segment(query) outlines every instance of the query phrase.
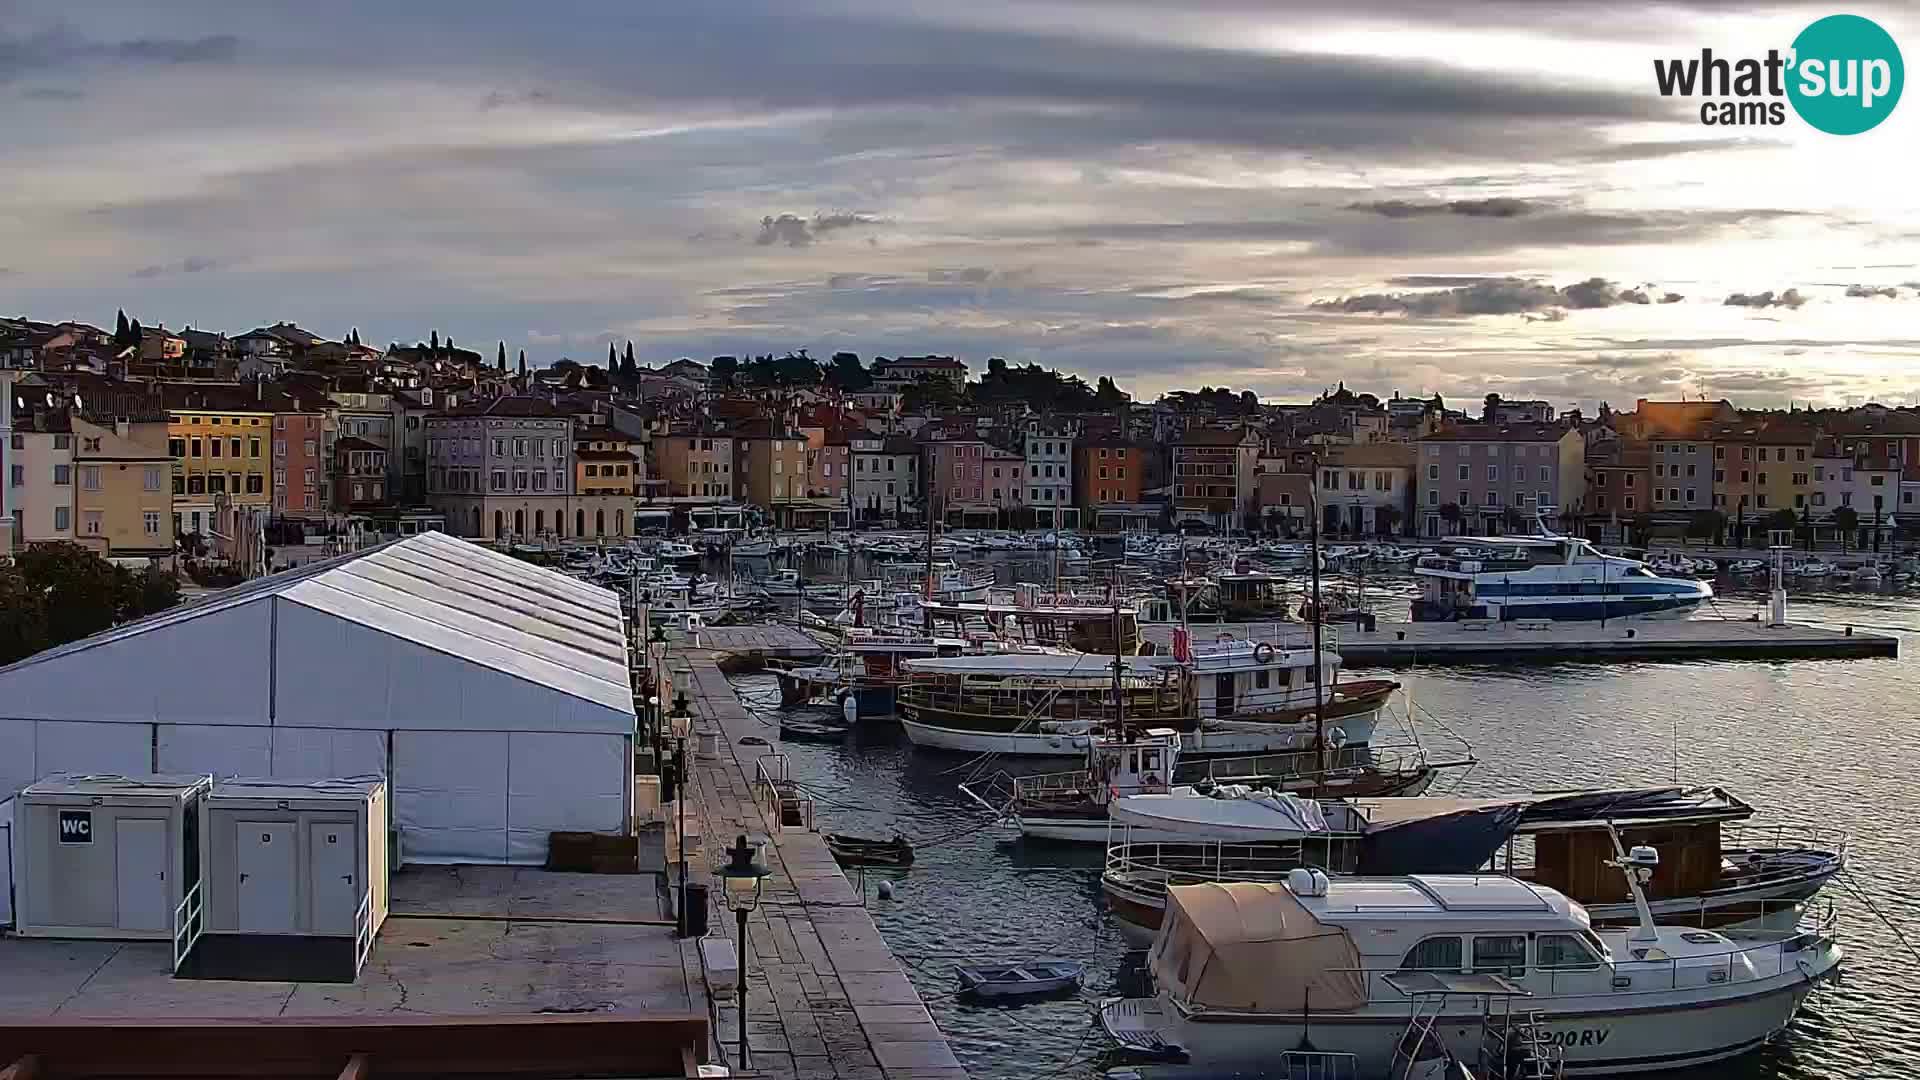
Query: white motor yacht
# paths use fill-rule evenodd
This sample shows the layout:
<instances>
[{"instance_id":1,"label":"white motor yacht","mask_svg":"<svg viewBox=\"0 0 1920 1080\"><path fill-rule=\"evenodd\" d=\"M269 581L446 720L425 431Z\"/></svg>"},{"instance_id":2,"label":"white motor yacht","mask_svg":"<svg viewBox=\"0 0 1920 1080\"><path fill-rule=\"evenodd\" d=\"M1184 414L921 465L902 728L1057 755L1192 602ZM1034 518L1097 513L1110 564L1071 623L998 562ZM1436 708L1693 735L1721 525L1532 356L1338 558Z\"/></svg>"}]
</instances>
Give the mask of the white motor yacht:
<instances>
[{"instance_id":1,"label":"white motor yacht","mask_svg":"<svg viewBox=\"0 0 1920 1080\"><path fill-rule=\"evenodd\" d=\"M1217 883L1170 888L1167 917L1148 960L1155 996L1112 1000L1100 1011L1104 1028L1123 1048L1216 1069L1259 1068L1281 1051L1302 1048L1346 1061L1355 1076L1385 1076L1392 1067L1410 1012L1408 974L1499 975L1527 994L1524 1004L1536 1041L1557 1050L1568 1075L1617 1075L1697 1066L1746 1054L1782 1031L1818 984L1838 971L1843 949L1823 933L1802 931L1717 931L1655 925L1641 888L1659 862L1654 848L1638 847L1618 858L1640 917L1631 929L1593 930L1585 908L1550 888L1492 874L1330 879L1318 870L1295 869L1284 883ZM1427 1031L1453 1051L1466 1053L1483 1032L1484 1006L1468 997L1434 1004Z\"/></svg>"}]
</instances>

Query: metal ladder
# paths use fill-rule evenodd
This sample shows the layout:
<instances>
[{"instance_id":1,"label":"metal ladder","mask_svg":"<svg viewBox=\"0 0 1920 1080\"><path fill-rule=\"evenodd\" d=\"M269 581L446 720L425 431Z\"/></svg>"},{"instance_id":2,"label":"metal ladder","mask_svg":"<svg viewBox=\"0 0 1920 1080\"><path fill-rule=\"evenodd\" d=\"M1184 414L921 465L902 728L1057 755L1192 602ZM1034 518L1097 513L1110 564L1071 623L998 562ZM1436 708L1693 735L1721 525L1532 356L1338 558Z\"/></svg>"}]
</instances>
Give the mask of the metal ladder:
<instances>
[{"instance_id":1,"label":"metal ladder","mask_svg":"<svg viewBox=\"0 0 1920 1080\"><path fill-rule=\"evenodd\" d=\"M1506 1023L1496 1025L1490 1016L1482 1028L1481 1064L1486 1075L1497 1080L1559 1080L1565 1075L1562 1049L1545 1041L1542 1035L1543 1020L1539 1012L1527 1012L1517 1019L1510 1015L1503 1018Z\"/></svg>"},{"instance_id":2,"label":"metal ladder","mask_svg":"<svg viewBox=\"0 0 1920 1080\"><path fill-rule=\"evenodd\" d=\"M1388 1074L1390 1080L1402 1080L1410 1074L1415 1065L1423 1059L1422 1052L1430 1046L1438 1046L1445 1053L1444 1044L1434 1030L1445 1005L1444 995L1417 998L1407 1026L1395 1044L1395 1050Z\"/></svg>"}]
</instances>

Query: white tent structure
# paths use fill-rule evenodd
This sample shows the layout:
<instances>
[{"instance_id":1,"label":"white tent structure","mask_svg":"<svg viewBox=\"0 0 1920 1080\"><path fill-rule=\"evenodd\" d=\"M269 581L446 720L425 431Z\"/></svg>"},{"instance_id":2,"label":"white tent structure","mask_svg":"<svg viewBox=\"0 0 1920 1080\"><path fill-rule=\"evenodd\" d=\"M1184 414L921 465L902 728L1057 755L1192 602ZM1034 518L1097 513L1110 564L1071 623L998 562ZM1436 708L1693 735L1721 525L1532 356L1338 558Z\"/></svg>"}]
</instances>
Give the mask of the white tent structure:
<instances>
[{"instance_id":1,"label":"white tent structure","mask_svg":"<svg viewBox=\"0 0 1920 1080\"><path fill-rule=\"evenodd\" d=\"M630 831L635 718L619 595L450 536L429 532L255 581L0 668L0 800L47 773L195 773L300 779L379 775L389 780L400 856L408 862L539 863L552 830Z\"/></svg>"}]
</instances>

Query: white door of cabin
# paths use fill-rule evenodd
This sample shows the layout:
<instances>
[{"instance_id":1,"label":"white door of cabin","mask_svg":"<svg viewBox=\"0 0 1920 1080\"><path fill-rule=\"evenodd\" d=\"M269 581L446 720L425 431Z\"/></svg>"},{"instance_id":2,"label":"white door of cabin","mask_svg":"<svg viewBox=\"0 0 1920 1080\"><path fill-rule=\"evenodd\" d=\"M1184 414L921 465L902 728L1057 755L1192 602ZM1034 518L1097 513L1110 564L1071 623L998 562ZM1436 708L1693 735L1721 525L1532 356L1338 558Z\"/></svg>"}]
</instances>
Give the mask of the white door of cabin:
<instances>
[{"instance_id":1,"label":"white door of cabin","mask_svg":"<svg viewBox=\"0 0 1920 1080\"><path fill-rule=\"evenodd\" d=\"M359 881L356 836L351 823L317 822L308 825L308 872L311 931L316 934L351 936L355 933L355 922L363 883Z\"/></svg>"},{"instance_id":2,"label":"white door of cabin","mask_svg":"<svg viewBox=\"0 0 1920 1080\"><path fill-rule=\"evenodd\" d=\"M117 819L114 832L117 899L115 925L120 930L149 932L166 931L172 924L166 877L168 862L166 821L161 819Z\"/></svg>"},{"instance_id":3,"label":"white door of cabin","mask_svg":"<svg viewBox=\"0 0 1920 1080\"><path fill-rule=\"evenodd\" d=\"M259 933L291 933L296 929L295 890L295 826L288 822L241 822L236 823L237 843L237 924L240 931Z\"/></svg>"}]
</instances>

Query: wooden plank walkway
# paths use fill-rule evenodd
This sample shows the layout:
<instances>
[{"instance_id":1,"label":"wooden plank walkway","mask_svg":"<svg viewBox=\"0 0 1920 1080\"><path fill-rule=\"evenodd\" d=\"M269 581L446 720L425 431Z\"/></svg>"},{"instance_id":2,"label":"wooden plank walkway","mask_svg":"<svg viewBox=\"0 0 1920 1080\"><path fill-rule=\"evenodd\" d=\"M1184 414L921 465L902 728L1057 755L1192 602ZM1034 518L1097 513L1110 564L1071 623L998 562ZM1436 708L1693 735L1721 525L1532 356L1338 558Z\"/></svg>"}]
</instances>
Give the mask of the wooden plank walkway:
<instances>
[{"instance_id":1,"label":"wooden plank walkway","mask_svg":"<svg viewBox=\"0 0 1920 1080\"><path fill-rule=\"evenodd\" d=\"M1793 624L1776 628L1756 621L1698 620L1591 622L1379 623L1374 632L1359 632L1347 623L1335 629L1338 650L1347 664L1393 666L1418 664L1659 660L1897 657L1899 641L1895 636ZM1194 625L1195 641L1206 642L1218 633L1245 639L1303 644L1310 639L1310 629L1298 622ZM1172 626L1143 626L1143 635L1164 647L1170 646Z\"/></svg>"},{"instance_id":2,"label":"wooden plank walkway","mask_svg":"<svg viewBox=\"0 0 1920 1080\"><path fill-rule=\"evenodd\" d=\"M743 655L757 654L770 657L791 658L824 656L827 651L819 642L794 626L779 624L744 624L702 628L700 634L701 646L716 652Z\"/></svg>"},{"instance_id":3,"label":"wooden plank walkway","mask_svg":"<svg viewBox=\"0 0 1920 1080\"><path fill-rule=\"evenodd\" d=\"M740 743L746 736L777 743L778 732L748 713L717 665L715 649L675 651L676 682L687 687L697 730L710 725L722 732L717 756L701 761L690 746L689 881L710 881L738 834L768 840L761 858L774 873L764 881L761 901L749 919L750 962L747 1031L752 1060L748 1075L826 1080L965 1080L966 1073L819 834L804 828L775 829L756 802L753 784L759 763L778 768L778 746ZM728 1061L735 1055L740 1021L731 995L719 1008L715 1036ZM715 892L710 926L715 933L734 935L736 919ZM697 954L690 974L698 978Z\"/></svg>"}]
</instances>

